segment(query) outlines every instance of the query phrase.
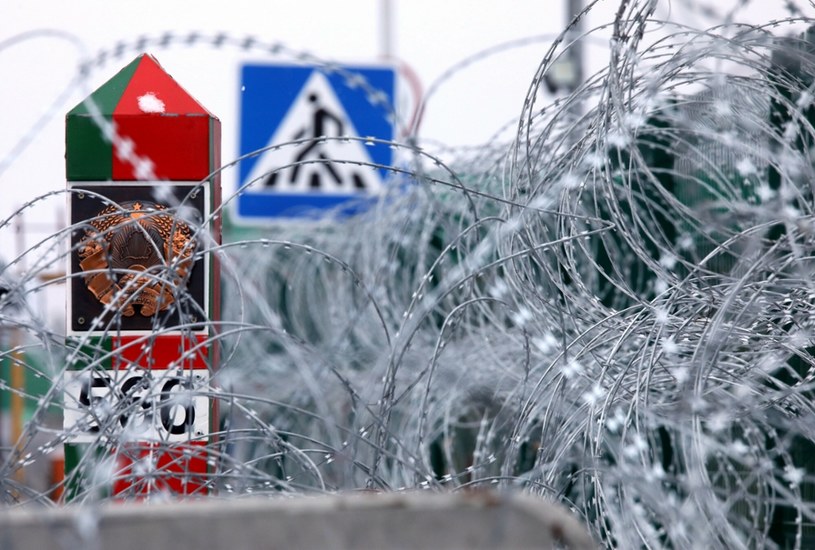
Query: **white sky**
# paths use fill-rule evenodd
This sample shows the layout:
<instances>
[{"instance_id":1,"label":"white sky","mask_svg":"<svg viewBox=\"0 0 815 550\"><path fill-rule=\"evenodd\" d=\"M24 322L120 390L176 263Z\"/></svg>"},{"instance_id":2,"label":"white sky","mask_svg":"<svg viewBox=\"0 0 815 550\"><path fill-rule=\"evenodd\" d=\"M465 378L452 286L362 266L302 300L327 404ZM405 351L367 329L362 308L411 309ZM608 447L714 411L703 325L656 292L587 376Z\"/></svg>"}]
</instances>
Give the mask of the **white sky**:
<instances>
[{"instance_id":1,"label":"white sky","mask_svg":"<svg viewBox=\"0 0 815 550\"><path fill-rule=\"evenodd\" d=\"M305 0L289 1L141 0L137 2L40 0L3 0L0 28L0 70L4 76L0 96L0 221L10 215L15 207L46 192L64 189L64 113L137 55L132 46L138 37L167 31L216 33L221 31L237 38L249 34L268 42L276 41L325 59L353 63L376 61L380 52L379 26L380 0ZM395 20L393 44L395 55L414 69L425 89L455 63L479 51L507 41L559 32L564 27L563 0L393 0ZM454 145L482 143L505 123L518 117L528 85L551 42L545 41L497 55L464 70L443 87L428 106L421 136ZM233 159L237 149L237 119L238 73L241 62L288 60L235 49L191 48L176 46L169 49L149 48L167 71L223 122L223 160ZM126 55L95 70L84 87L71 89L60 102L82 56L111 49L121 40L128 46ZM25 216L29 245L64 221L64 197L33 210ZM783 0L754 0L735 19L759 22L784 15ZM702 25L705 20L688 12L687 4L702 4L695 0L661 0L657 16ZM601 0L588 21L587 29L611 21L619 0ZM39 37L9 46L4 42L25 32L48 29L71 35L73 40ZM601 39L586 49L590 70L603 66L608 54ZM0 258L8 260L17 254L10 230L0 228ZM30 128L53 107L50 119L33 135ZM723 7L738 5L739 0L705 1L723 11ZM27 136L32 141L19 155L10 152ZM223 183L227 194L235 183L228 176Z\"/></svg>"}]
</instances>

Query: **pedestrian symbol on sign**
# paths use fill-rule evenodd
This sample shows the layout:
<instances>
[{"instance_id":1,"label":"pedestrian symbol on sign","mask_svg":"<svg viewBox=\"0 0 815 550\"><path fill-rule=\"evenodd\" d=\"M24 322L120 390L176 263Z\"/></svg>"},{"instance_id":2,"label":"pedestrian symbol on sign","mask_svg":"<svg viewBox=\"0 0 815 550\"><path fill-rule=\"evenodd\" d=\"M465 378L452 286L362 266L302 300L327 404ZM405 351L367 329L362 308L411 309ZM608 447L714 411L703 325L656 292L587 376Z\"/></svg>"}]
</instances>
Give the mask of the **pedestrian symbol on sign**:
<instances>
[{"instance_id":1,"label":"pedestrian symbol on sign","mask_svg":"<svg viewBox=\"0 0 815 550\"><path fill-rule=\"evenodd\" d=\"M344 131L345 127L344 120L321 105L317 93L311 93L307 99L313 106L312 116L309 122L309 126L303 128L292 137L292 141L304 139L311 139L300 146L296 155L290 172L289 185L295 186L303 164L316 158L320 161L318 170L311 171L307 185L312 189L326 189L333 183L335 188L342 187L343 181L338 171L332 164L333 159L327 156L321 138L339 138L346 135ZM366 187L363 177L357 171L350 174L354 188L362 189ZM265 181L265 186L272 187L277 186L279 172L275 171L268 175ZM329 176L329 183L324 183L323 176ZM328 130L333 126L333 131Z\"/></svg>"},{"instance_id":2,"label":"pedestrian symbol on sign","mask_svg":"<svg viewBox=\"0 0 815 550\"><path fill-rule=\"evenodd\" d=\"M384 191L387 168L392 162L392 151L384 141L393 139L392 111L395 76L392 69L378 68L353 69L368 81L368 89L383 91L384 102L374 103L365 89L347 84L347 74L325 73L314 67L249 65L243 69L241 118L240 153L245 155L260 151L256 156L249 156L240 167L240 184L244 188L237 202L237 216L244 221L261 221L265 218L313 216L314 209L354 208Z\"/></svg>"},{"instance_id":3,"label":"pedestrian symbol on sign","mask_svg":"<svg viewBox=\"0 0 815 550\"><path fill-rule=\"evenodd\" d=\"M347 138L358 136L354 126L325 76L315 70L303 87L293 105L268 143L271 148L260 157L250 174L249 180L261 179L266 189L283 192L348 193L363 190L368 193L375 193L381 190L381 179L375 168L371 168L372 160L361 141Z\"/></svg>"}]
</instances>

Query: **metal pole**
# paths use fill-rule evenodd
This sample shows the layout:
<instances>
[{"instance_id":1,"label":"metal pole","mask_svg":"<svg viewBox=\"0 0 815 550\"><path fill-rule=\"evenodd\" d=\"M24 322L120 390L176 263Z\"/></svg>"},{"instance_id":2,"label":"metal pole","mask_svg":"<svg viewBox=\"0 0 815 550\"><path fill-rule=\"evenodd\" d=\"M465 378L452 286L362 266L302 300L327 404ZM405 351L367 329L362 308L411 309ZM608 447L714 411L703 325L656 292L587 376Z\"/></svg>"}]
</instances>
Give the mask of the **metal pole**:
<instances>
[{"instance_id":1,"label":"metal pole","mask_svg":"<svg viewBox=\"0 0 815 550\"><path fill-rule=\"evenodd\" d=\"M20 439L23 432L24 403L23 396L25 389L25 373L23 365L23 355L21 351L22 340L20 336L20 326L14 325L11 330L12 361L10 367L10 379L11 393L10 400L11 432L10 445L16 450L21 450L21 443ZM19 262L18 266L21 271L23 270L22 257L24 250L24 230L23 213L21 212L14 218L16 256ZM15 471L15 479L20 482L24 481L25 477L23 466Z\"/></svg>"},{"instance_id":2,"label":"metal pole","mask_svg":"<svg viewBox=\"0 0 815 550\"><path fill-rule=\"evenodd\" d=\"M379 27L380 49L380 54L383 59L389 59L393 57L393 4L392 0L380 0L380 14Z\"/></svg>"},{"instance_id":3,"label":"metal pole","mask_svg":"<svg viewBox=\"0 0 815 550\"><path fill-rule=\"evenodd\" d=\"M584 79L582 40L578 39L582 35L584 28L584 24L581 18L570 29L568 36L569 40L573 42L569 50L569 57L572 63L575 77L572 91L578 88ZM573 19L584 9L584 0L566 0L566 13L565 18L567 27L571 24Z\"/></svg>"}]
</instances>

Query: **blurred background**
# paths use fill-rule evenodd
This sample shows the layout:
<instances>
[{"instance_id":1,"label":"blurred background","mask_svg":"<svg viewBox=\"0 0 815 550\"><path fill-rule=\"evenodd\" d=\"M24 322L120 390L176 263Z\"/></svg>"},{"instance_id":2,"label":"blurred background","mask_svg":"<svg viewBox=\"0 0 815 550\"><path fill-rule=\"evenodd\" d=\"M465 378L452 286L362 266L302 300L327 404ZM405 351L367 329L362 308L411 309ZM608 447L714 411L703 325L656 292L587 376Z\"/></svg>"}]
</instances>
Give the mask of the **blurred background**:
<instances>
[{"instance_id":1,"label":"blurred background","mask_svg":"<svg viewBox=\"0 0 815 550\"><path fill-rule=\"evenodd\" d=\"M93 0L80 3L5 1L0 41L0 297L0 357L6 364L27 362L30 377L15 382L5 369L0 380L1 439L12 457L3 464L10 500L43 502L61 479L44 471L65 440L59 379L83 345L89 350L88 371L112 357L99 342L66 343L64 278L68 246L53 235L66 227L65 114L143 51L154 55L168 73L222 122L222 164L229 165L240 155L242 66L263 63L392 66L397 72L395 145L408 144L412 158L393 162L417 186L344 225L301 228L281 225L254 232L228 224L224 240L239 241L224 253L224 320L233 323L209 398L221 400L217 467L211 481L223 494L328 492L377 486L391 490L485 487L520 488L572 506L597 536L625 547L671 540L675 547L725 547L733 541L801 540L801 524L815 541L812 382L815 371L812 202L813 64L812 5L781 0L565 1L386 0L271 2L114 2ZM86 472L92 482L81 498L91 501L113 473L89 451ZM238 189L238 170L223 171L224 198ZM562 34L574 12L586 11L571 35ZM1 296L20 289L30 309ZM33 491L19 493L25 468ZM560 42L579 41L570 59ZM16 396L13 430L5 412ZM618 40L612 40L612 24L619 11Z\"/></svg>"},{"instance_id":2,"label":"blurred background","mask_svg":"<svg viewBox=\"0 0 815 550\"><path fill-rule=\"evenodd\" d=\"M322 0L252 2L239 0L227 3L213 0L169 2L146 0L127 6L102 0L87 0L78 5L52 0L34 3L14 0L4 2L0 41L0 70L5 76L0 92L0 201L0 226L0 258L9 261L65 224L64 195L45 200L12 221L10 215L32 198L64 189L64 114L133 58L143 43L176 80L222 121L222 161L229 162L237 156L241 64L252 62L297 62L303 59L350 64L395 63L400 75L397 98L399 114L408 123L416 116L423 94L430 92L416 134L422 147L445 156L448 147L480 146L502 131L515 126L534 75L550 46L566 26L568 7L590 7L582 27L590 35L582 42L585 77L608 66L610 23L620 4L617 0L582 2L577 0L533 1L452 0L444 1L357 0L345 3ZM728 0L714 3L686 0L658 3L654 18L702 28L733 21L762 24L789 16L788 2ZM277 53L239 46L248 37L285 46ZM205 37L223 36L220 46L206 40L189 47L183 39L196 32ZM225 171L223 181L225 197L236 188L236 171ZM644 40L654 42L665 36L659 25L651 26ZM64 325L57 306L50 318L56 331ZM558 95L541 86L542 104L549 103ZM87 74L80 74L79 66L91 60ZM61 303L59 296L42 298L53 304Z\"/></svg>"}]
</instances>

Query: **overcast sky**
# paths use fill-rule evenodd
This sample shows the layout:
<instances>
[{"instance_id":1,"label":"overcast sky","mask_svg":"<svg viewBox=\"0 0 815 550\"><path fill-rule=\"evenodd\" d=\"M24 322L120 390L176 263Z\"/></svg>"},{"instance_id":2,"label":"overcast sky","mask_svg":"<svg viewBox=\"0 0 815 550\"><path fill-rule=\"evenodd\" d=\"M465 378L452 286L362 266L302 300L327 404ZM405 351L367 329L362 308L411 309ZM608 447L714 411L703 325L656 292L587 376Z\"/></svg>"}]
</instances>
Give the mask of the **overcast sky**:
<instances>
[{"instance_id":1,"label":"overcast sky","mask_svg":"<svg viewBox=\"0 0 815 550\"><path fill-rule=\"evenodd\" d=\"M295 52L307 51L320 58L351 63L376 63L382 51L380 36L380 0L217 1L143 0L134 3L105 0L62 1L4 0L0 28L0 68L4 77L0 92L0 220L8 216L13 208L41 194L64 188L64 113L136 55L133 47L140 35L156 35L164 31L217 33L223 32L232 37L251 35L269 42L282 42ZM564 27L563 0L393 0L394 19L393 54L414 71L425 90L452 65L479 51L509 41L538 36L530 45L505 51L464 69L440 89L427 108L421 132L423 137L455 145L482 143L504 124L518 117L530 80L555 35ZM236 48L176 47L150 49L169 73L223 122L223 160L234 158L237 148L237 104L240 64L252 61L290 61L292 57L273 57L257 51L244 52ZM25 223L35 238L64 220L62 196L25 216ZM80 60L101 50L112 50L119 41L127 46L128 55L94 69L87 81L70 86ZM754 0L736 16L737 20L760 21L784 15L782 0ZM686 7L699 1L661 2L657 16L705 26L705 21ZM619 1L601 0L589 19L587 29L611 21ZM601 34L587 46L589 70L605 65L608 53ZM14 257L14 246L8 229L0 229L0 258ZM708 2L725 12L725 7L739 5L739 0ZM24 41L8 42L13 37L41 30ZM405 93L401 103L409 112L413 99ZM224 182L226 192L234 188L235 180L227 176ZM23 143L28 143L19 153L11 153ZM34 133L38 121L45 121Z\"/></svg>"}]
</instances>

